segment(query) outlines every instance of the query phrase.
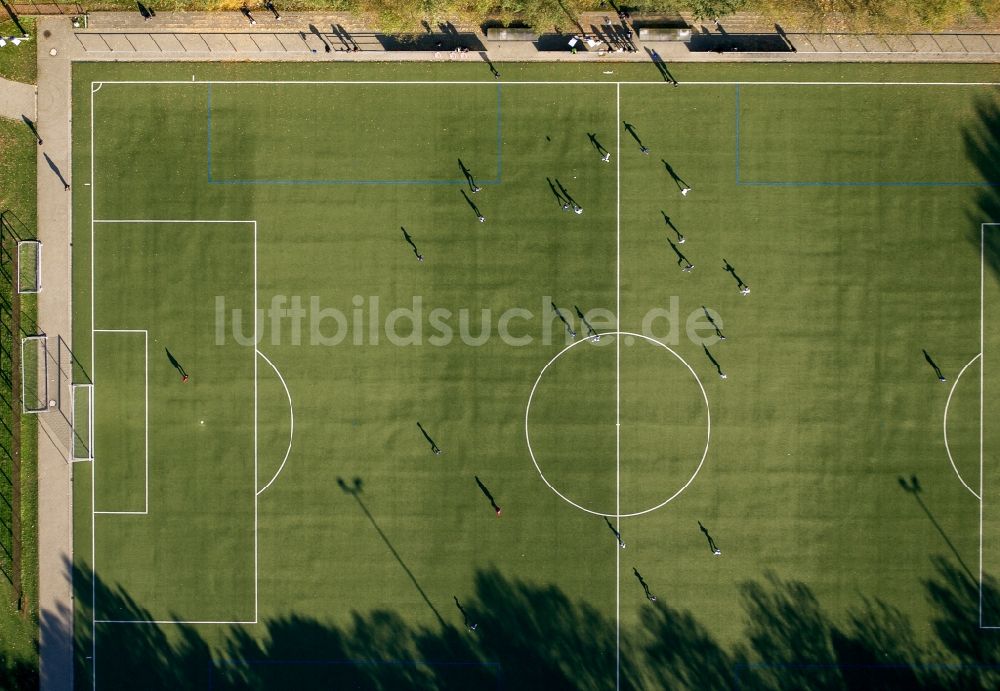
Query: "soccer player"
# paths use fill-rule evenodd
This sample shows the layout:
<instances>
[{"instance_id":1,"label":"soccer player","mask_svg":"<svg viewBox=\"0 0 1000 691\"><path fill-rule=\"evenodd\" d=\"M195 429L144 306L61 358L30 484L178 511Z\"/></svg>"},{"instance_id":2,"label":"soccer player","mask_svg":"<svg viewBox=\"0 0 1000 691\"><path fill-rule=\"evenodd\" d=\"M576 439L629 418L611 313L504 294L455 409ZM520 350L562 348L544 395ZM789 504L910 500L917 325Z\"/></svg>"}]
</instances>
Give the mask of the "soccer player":
<instances>
[{"instance_id":1,"label":"soccer player","mask_svg":"<svg viewBox=\"0 0 1000 691\"><path fill-rule=\"evenodd\" d=\"M709 546L714 556L718 556L721 555L721 549L718 548L714 540L705 527L704 527L699 520L698 524L702 533L704 533L708 541Z\"/></svg>"},{"instance_id":2,"label":"soccer player","mask_svg":"<svg viewBox=\"0 0 1000 691\"><path fill-rule=\"evenodd\" d=\"M625 549L626 545L622 539L621 535L618 531L606 516L605 517L606 523L611 531L614 535L619 545L620 549Z\"/></svg>"},{"instance_id":3,"label":"soccer player","mask_svg":"<svg viewBox=\"0 0 1000 691\"><path fill-rule=\"evenodd\" d=\"M189 377L185 369L176 359L169 350L165 348L166 354L170 363L177 371L181 376L182 383L186 383L188 381Z\"/></svg>"}]
</instances>

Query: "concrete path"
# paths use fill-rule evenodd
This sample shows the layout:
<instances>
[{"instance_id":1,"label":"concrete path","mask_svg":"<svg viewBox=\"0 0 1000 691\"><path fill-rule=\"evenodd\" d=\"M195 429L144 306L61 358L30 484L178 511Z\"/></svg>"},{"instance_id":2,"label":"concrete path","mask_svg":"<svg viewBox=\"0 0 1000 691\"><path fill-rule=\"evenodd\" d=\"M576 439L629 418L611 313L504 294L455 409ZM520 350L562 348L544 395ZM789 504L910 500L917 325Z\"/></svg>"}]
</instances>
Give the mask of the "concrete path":
<instances>
[{"instance_id":1,"label":"concrete path","mask_svg":"<svg viewBox=\"0 0 1000 691\"><path fill-rule=\"evenodd\" d=\"M40 633L40 663L41 689L69 691L73 688L73 651L72 628L73 594L71 575L66 565L72 562L72 475L70 426L71 412L70 371L67 367L67 347L71 347L71 191L67 191L59 175L71 184L70 91L70 60L48 54L52 46L39 41L38 53L37 128L44 145L38 147L37 176L37 235L43 246L43 289L38 295L39 326L49 338L50 368L62 374L49 392L49 398L57 401L56 407L39 416L38 467L39 610L42 623ZM38 19L38 38L50 26L70 26L67 18Z\"/></svg>"},{"instance_id":2,"label":"concrete path","mask_svg":"<svg viewBox=\"0 0 1000 691\"><path fill-rule=\"evenodd\" d=\"M36 86L0 78L0 116L14 120L21 120L22 115L34 120L35 112Z\"/></svg>"},{"instance_id":3,"label":"concrete path","mask_svg":"<svg viewBox=\"0 0 1000 691\"><path fill-rule=\"evenodd\" d=\"M452 49L458 44L471 48L465 59L480 59L475 53L484 51L496 62L528 61L607 62L648 61L647 47L669 62L879 62L1000 62L1000 27L977 25L973 33L864 35L841 33L816 33L797 22L784 29L755 15L735 15L718 24L677 15L676 21L688 21L693 36L689 42L633 36L637 53L608 53L599 47L572 54L560 39L551 36L543 50L532 40L489 40L478 25L458 22L428 25L430 32L421 37L427 46L441 40L442 50L399 50L398 43L365 27L358 19L344 13L288 13L277 19L269 11L254 11L254 24L238 12L163 12L146 21L138 12L110 12L89 14L88 28L74 31L71 43L60 47L91 60L119 60L224 61L228 60L311 61L437 61L461 59ZM606 30L608 19L617 24L616 16L603 13L582 13L577 22L581 34L598 35ZM360 51L343 51L345 45L357 46Z\"/></svg>"}]
</instances>

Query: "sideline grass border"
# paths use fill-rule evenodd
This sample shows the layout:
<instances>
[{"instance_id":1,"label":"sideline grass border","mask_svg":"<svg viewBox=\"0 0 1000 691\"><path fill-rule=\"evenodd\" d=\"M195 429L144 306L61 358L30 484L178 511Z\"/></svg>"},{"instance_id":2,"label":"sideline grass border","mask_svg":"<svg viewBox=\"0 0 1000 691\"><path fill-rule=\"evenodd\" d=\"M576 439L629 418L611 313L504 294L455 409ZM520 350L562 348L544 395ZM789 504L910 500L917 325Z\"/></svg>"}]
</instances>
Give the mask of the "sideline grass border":
<instances>
[{"instance_id":1,"label":"sideline grass border","mask_svg":"<svg viewBox=\"0 0 1000 691\"><path fill-rule=\"evenodd\" d=\"M15 411L13 420L20 419L18 448L10 449L13 457L16 453L19 464L21 572L20 578L21 608L7 595L13 592L5 578L0 577L0 633L6 657L0 656L0 664L8 665L6 671L28 674L37 684L39 659L38 532L38 419L33 415L22 415ZM0 146L5 151L0 163L0 212L10 212L22 230L31 228L35 225L37 190L35 182L37 167L37 145L34 137L22 122L0 118ZM12 352L19 354L19 336L33 329L38 320L37 294L20 294L21 334L11 334L0 328ZM0 385L9 393L8 404L0 403L0 410L12 411L21 404L13 390L20 387L16 374L10 371L11 362L3 357ZM2 280L0 287L0 299L13 299L10 284ZM0 434L8 435L5 429Z\"/></svg>"}]
</instances>

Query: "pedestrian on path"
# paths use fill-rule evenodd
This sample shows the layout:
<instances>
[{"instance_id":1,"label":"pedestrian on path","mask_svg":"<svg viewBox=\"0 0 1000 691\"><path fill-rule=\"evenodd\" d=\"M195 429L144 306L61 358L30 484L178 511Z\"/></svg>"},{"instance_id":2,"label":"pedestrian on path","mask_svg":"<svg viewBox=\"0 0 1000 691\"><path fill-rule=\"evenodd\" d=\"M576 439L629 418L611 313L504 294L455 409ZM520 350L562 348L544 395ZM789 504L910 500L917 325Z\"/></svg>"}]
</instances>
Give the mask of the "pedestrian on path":
<instances>
[{"instance_id":1,"label":"pedestrian on path","mask_svg":"<svg viewBox=\"0 0 1000 691\"><path fill-rule=\"evenodd\" d=\"M29 128L36 139L39 146L43 145L43 141L38 131L34 122L29 118L25 115L22 114L22 120Z\"/></svg>"}]
</instances>

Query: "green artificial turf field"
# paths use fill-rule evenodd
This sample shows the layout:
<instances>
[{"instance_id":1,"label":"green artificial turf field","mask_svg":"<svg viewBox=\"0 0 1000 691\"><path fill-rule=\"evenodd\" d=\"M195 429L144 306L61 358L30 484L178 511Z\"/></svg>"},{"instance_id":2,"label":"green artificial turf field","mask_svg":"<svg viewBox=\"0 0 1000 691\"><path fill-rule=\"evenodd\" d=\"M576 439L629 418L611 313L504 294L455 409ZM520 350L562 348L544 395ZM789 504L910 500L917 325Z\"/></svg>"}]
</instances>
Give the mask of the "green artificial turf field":
<instances>
[{"instance_id":1,"label":"green artificial turf field","mask_svg":"<svg viewBox=\"0 0 1000 691\"><path fill-rule=\"evenodd\" d=\"M501 65L497 82L482 63L439 65L77 65L74 74L74 335L81 462L74 466L77 685L81 688L856 688L858 684L996 686L999 655L993 576L1000 564L1000 474L991 464L990 350L1000 347L997 248L997 151L998 73L991 66L694 66L677 68L678 89L662 81L654 65Z\"/></svg>"}]
</instances>

